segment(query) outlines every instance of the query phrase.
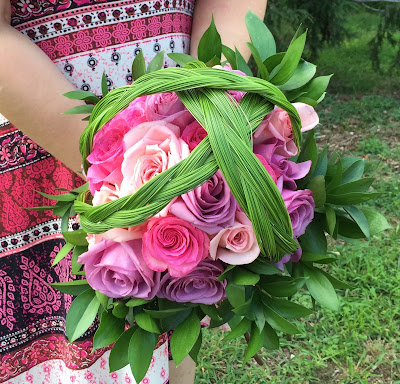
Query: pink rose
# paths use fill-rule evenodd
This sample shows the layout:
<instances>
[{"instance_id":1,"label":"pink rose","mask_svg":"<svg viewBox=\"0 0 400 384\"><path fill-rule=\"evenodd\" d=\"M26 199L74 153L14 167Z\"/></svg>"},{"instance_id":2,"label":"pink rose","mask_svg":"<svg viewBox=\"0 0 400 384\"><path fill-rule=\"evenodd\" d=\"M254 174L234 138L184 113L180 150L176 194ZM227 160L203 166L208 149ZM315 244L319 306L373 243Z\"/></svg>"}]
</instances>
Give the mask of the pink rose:
<instances>
[{"instance_id":1,"label":"pink rose","mask_svg":"<svg viewBox=\"0 0 400 384\"><path fill-rule=\"evenodd\" d=\"M208 255L209 245L209 240L206 234L202 231L196 228L186 221L173 216L165 216L167 217L155 218L150 219L147 226L147 231L143 236L143 256L148 266L155 271L164 271L168 268L169 274L173 277L182 277L194 270L201 260L205 259Z\"/></svg>"},{"instance_id":2,"label":"pink rose","mask_svg":"<svg viewBox=\"0 0 400 384\"><path fill-rule=\"evenodd\" d=\"M302 103L293 103L293 105L296 109L300 117L302 126L301 128L301 132L304 132L313 129L319 122L319 118L313 107L309 105Z\"/></svg>"},{"instance_id":3,"label":"pink rose","mask_svg":"<svg viewBox=\"0 0 400 384\"><path fill-rule=\"evenodd\" d=\"M101 242L92 246L90 250L79 256L78 262L84 265L87 281L92 288L99 291L112 298L133 297L148 300L152 299L158 292L160 284L160 278L161 274L148 268L142 257L142 242L139 240L130 241L122 243L118 243L108 240L102 240Z\"/></svg>"},{"instance_id":4,"label":"pink rose","mask_svg":"<svg viewBox=\"0 0 400 384\"><path fill-rule=\"evenodd\" d=\"M187 145L183 140L179 138L180 130L177 126L161 121L145 123L139 125L125 135L124 140L124 146L126 149L121 167L123 178L121 185L120 196L125 196L133 193L149 180L163 171L171 167L189 155L189 149Z\"/></svg>"},{"instance_id":5,"label":"pink rose","mask_svg":"<svg viewBox=\"0 0 400 384\"><path fill-rule=\"evenodd\" d=\"M233 226L222 230L210 241L210 255L213 260L217 260L218 259L228 264L237 265L249 264L255 260L259 255L260 251L251 222L243 212L237 211L236 214L236 219Z\"/></svg>"},{"instance_id":6,"label":"pink rose","mask_svg":"<svg viewBox=\"0 0 400 384\"><path fill-rule=\"evenodd\" d=\"M148 96L146 102L146 116L148 121L152 121L161 120L178 126L182 129L194 120L193 116L190 113L185 107L178 97L175 92L169 92L165 93L160 93Z\"/></svg>"},{"instance_id":7,"label":"pink rose","mask_svg":"<svg viewBox=\"0 0 400 384\"><path fill-rule=\"evenodd\" d=\"M104 183L116 183L121 181L122 177L120 168L123 157L123 139L126 133L130 129L124 118L116 117L109 122L99 131L94 136L92 153L86 158L92 165L88 170L86 177L89 183L92 194L97 190L99 190Z\"/></svg>"},{"instance_id":8,"label":"pink rose","mask_svg":"<svg viewBox=\"0 0 400 384\"><path fill-rule=\"evenodd\" d=\"M280 175L280 173L275 172L273 168L269 165L267 161L262 155L256 154L256 156L261 163L267 171L273 180L275 184L277 183L277 179Z\"/></svg>"},{"instance_id":9,"label":"pink rose","mask_svg":"<svg viewBox=\"0 0 400 384\"><path fill-rule=\"evenodd\" d=\"M171 205L170 212L176 216L191 223L198 228L202 229L209 234L215 234L224 228L232 226L234 222L236 208L237 204L221 172L217 171L209 180L200 186L184 195Z\"/></svg>"},{"instance_id":10,"label":"pink rose","mask_svg":"<svg viewBox=\"0 0 400 384\"><path fill-rule=\"evenodd\" d=\"M313 219L314 215L314 211L315 205L312 195L312 191L307 189L303 190L298 190L294 191L286 189L283 189L281 193L285 204L290 216L291 221L293 230L293 236L298 237L304 234L307 226L310 224Z\"/></svg>"},{"instance_id":11,"label":"pink rose","mask_svg":"<svg viewBox=\"0 0 400 384\"><path fill-rule=\"evenodd\" d=\"M233 70L230 64L228 63L224 66L219 65L213 66L213 68L220 69L232 72L243 76L247 76L245 73L239 70ZM232 91L232 90L227 92L239 103L245 94L245 92L239 91Z\"/></svg>"},{"instance_id":12,"label":"pink rose","mask_svg":"<svg viewBox=\"0 0 400 384\"><path fill-rule=\"evenodd\" d=\"M203 127L195 120L195 121L190 124L183 130L181 138L188 144L190 151L192 151L207 135L207 133Z\"/></svg>"},{"instance_id":13,"label":"pink rose","mask_svg":"<svg viewBox=\"0 0 400 384\"><path fill-rule=\"evenodd\" d=\"M98 131L94 137L92 153L86 158L92 165L89 169L86 176L90 186L91 193L94 194L94 190L99 190L104 183L120 184L122 180L121 167L124 152L123 143L124 135L131 129L137 125L146 121L145 116L145 97L139 97L132 102L126 109L117 114L114 118L104 125L100 131Z\"/></svg>"}]
</instances>

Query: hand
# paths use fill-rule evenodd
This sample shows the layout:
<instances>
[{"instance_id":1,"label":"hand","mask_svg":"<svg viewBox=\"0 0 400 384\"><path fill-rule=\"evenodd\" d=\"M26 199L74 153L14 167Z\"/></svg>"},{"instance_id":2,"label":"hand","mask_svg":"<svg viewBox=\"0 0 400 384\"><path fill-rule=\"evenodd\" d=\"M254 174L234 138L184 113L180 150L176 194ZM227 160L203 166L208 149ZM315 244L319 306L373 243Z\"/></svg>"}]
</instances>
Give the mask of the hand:
<instances>
[{"instance_id":1,"label":"hand","mask_svg":"<svg viewBox=\"0 0 400 384\"><path fill-rule=\"evenodd\" d=\"M11 22L11 5L10 0L0 0L0 25L1 23L10 24Z\"/></svg>"}]
</instances>

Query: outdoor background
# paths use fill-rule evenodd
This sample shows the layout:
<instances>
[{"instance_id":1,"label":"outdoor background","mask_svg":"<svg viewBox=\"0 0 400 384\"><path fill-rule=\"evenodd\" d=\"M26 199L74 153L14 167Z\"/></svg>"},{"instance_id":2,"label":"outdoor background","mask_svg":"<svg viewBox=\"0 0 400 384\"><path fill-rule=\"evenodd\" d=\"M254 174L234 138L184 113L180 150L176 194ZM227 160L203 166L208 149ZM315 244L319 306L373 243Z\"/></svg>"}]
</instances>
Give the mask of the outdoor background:
<instances>
[{"instance_id":1,"label":"outdoor background","mask_svg":"<svg viewBox=\"0 0 400 384\"><path fill-rule=\"evenodd\" d=\"M308 38L305 58L318 65L317 75L333 74L326 99L316 107L321 123L315 130L319 145L329 144L330 149L348 155L358 156L369 161L368 174L377 178L372 188L385 194L375 204L392 225L392 229L373 238L370 242L358 241L346 244L340 241L330 244L340 255L340 262L328 267L334 276L349 283L352 289L340 291L341 309L338 313L319 307L314 314L298 324L303 334L281 340L281 350L260 354L267 364L262 368L253 361L241 364L246 346L245 341L222 342L223 331L206 329L203 333L206 342L200 354L195 383L250 384L353 383L400 384L400 130L400 0L373 1L365 0L363 4L356 0L269 0L266 21L274 36L279 36L278 50L285 50L299 24L308 29ZM311 308L311 299L302 300L304 304Z\"/></svg>"}]
</instances>

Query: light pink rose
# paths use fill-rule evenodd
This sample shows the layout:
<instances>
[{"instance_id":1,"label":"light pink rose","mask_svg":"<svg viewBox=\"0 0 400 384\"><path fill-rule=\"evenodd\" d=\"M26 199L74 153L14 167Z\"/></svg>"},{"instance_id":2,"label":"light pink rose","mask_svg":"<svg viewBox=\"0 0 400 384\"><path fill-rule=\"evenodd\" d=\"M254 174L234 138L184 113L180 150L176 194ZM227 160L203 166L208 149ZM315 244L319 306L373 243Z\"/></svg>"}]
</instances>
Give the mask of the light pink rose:
<instances>
[{"instance_id":1,"label":"light pink rose","mask_svg":"<svg viewBox=\"0 0 400 384\"><path fill-rule=\"evenodd\" d=\"M288 113L280 108L276 107L271 113L266 116L253 136L254 144L271 144L276 143L275 153L288 158L297 154L298 150L293 140L292 129L292 125ZM319 122L318 116L312 107L302 103L294 103L293 105L298 112L301 120L302 127L301 131L303 132L314 128Z\"/></svg>"},{"instance_id":2,"label":"light pink rose","mask_svg":"<svg viewBox=\"0 0 400 384\"><path fill-rule=\"evenodd\" d=\"M117 242L123 242L136 239L142 239L142 231L145 224L141 224L141 225L129 228L114 228L107 231L101 234L101 238L111 240ZM115 200L120 197L118 187L108 184L104 184L99 191L95 191L92 203L94 207L111 201ZM96 239L96 243L98 242Z\"/></svg>"},{"instance_id":3,"label":"light pink rose","mask_svg":"<svg viewBox=\"0 0 400 384\"><path fill-rule=\"evenodd\" d=\"M237 211L236 213L235 222L233 226L222 230L210 241L210 255L213 260L220 260L228 264L235 265L240 265L249 264L255 260L259 255L260 251L251 222L243 212Z\"/></svg>"},{"instance_id":4,"label":"light pink rose","mask_svg":"<svg viewBox=\"0 0 400 384\"><path fill-rule=\"evenodd\" d=\"M92 246L90 250L79 256L78 262L84 265L84 269L86 273L86 279L91 287L110 297L115 298L130 297L148 300L152 299L158 292L160 284L160 278L161 274L148 268L142 257L142 242L137 240L120 243L107 240L102 240L101 242Z\"/></svg>"},{"instance_id":5,"label":"light pink rose","mask_svg":"<svg viewBox=\"0 0 400 384\"><path fill-rule=\"evenodd\" d=\"M182 277L194 270L201 260L205 259L208 255L209 245L209 240L206 233L196 228L186 221L170 215L165 217L155 218L150 219L147 226L147 230L143 236L143 256L148 266L155 271L164 271L168 268L169 274L173 277Z\"/></svg>"},{"instance_id":6,"label":"light pink rose","mask_svg":"<svg viewBox=\"0 0 400 384\"><path fill-rule=\"evenodd\" d=\"M190 124L183 130L181 138L188 144L190 151L192 151L207 135L207 133L203 127L195 120L195 121Z\"/></svg>"},{"instance_id":7,"label":"light pink rose","mask_svg":"<svg viewBox=\"0 0 400 384\"><path fill-rule=\"evenodd\" d=\"M133 193L149 180L163 171L171 167L189 155L189 149L187 145L183 140L179 138L180 130L177 126L161 121L153 121L155 122L144 123L139 125L125 135L124 142L125 151L123 161L121 167L123 178L120 191L120 196L125 196Z\"/></svg>"},{"instance_id":8,"label":"light pink rose","mask_svg":"<svg viewBox=\"0 0 400 384\"><path fill-rule=\"evenodd\" d=\"M194 120L194 118L179 99L175 92L169 92L165 93L160 93L148 96L146 100L146 113L147 121L154 121L161 120L178 126L182 129Z\"/></svg>"}]
</instances>

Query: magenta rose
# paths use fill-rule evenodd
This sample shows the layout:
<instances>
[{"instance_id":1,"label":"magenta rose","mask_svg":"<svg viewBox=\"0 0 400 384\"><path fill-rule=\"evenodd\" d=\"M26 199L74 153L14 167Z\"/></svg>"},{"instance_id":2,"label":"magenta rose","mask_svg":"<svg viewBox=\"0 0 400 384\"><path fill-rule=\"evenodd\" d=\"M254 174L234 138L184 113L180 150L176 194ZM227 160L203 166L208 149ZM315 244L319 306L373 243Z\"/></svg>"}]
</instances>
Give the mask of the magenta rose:
<instances>
[{"instance_id":1,"label":"magenta rose","mask_svg":"<svg viewBox=\"0 0 400 384\"><path fill-rule=\"evenodd\" d=\"M281 193L285 204L290 216L291 221L293 229L293 236L298 237L304 234L307 226L313 221L315 204L312 195L312 191L307 189L303 190L298 190L294 191L286 189L283 189Z\"/></svg>"},{"instance_id":2,"label":"magenta rose","mask_svg":"<svg viewBox=\"0 0 400 384\"><path fill-rule=\"evenodd\" d=\"M207 135L207 133L203 127L196 121L195 121L190 124L186 126L182 133L181 137L188 145L191 152Z\"/></svg>"},{"instance_id":3,"label":"magenta rose","mask_svg":"<svg viewBox=\"0 0 400 384\"><path fill-rule=\"evenodd\" d=\"M133 193L149 180L163 171L171 167L189 155L189 149L187 145L180 137L180 130L178 126L160 121L152 121L154 122L143 123L137 126L126 134L124 138L124 146L125 150L121 167L123 178L121 185L120 196L128 195Z\"/></svg>"},{"instance_id":4,"label":"magenta rose","mask_svg":"<svg viewBox=\"0 0 400 384\"><path fill-rule=\"evenodd\" d=\"M189 302L210 305L218 302L225 297L226 280L219 282L218 278L225 271L222 265L219 261L203 260L197 265L196 269L185 276L178 278L174 277L167 273L163 276L158 297L181 303Z\"/></svg>"},{"instance_id":5,"label":"magenta rose","mask_svg":"<svg viewBox=\"0 0 400 384\"><path fill-rule=\"evenodd\" d=\"M255 260L259 255L260 251L251 222L243 212L237 211L234 226L222 230L210 241L210 255L213 260L217 260L218 259L228 264L235 265L240 265L249 264Z\"/></svg>"},{"instance_id":6,"label":"magenta rose","mask_svg":"<svg viewBox=\"0 0 400 384\"><path fill-rule=\"evenodd\" d=\"M138 240L129 241L121 243L115 242L108 240L104 240L92 246L89 251L79 256L78 262L84 265L87 281L92 288L99 291L112 298L133 297L148 300L152 299L157 293L159 289L160 279L161 274L150 269L144 261L142 254L142 242Z\"/></svg>"},{"instance_id":7,"label":"magenta rose","mask_svg":"<svg viewBox=\"0 0 400 384\"><path fill-rule=\"evenodd\" d=\"M146 102L146 116L148 121L152 121L161 120L178 126L182 129L194 120L193 116L190 113L185 107L178 97L175 92L169 92L165 93L160 93L148 96Z\"/></svg>"},{"instance_id":8,"label":"magenta rose","mask_svg":"<svg viewBox=\"0 0 400 384\"><path fill-rule=\"evenodd\" d=\"M209 240L206 234L186 221L170 215L169 216L150 219L147 226L147 230L143 235L143 256L149 268L155 271L165 271L167 268L171 276L176 277L181 277L186 275L195 269L199 262L208 256L209 244Z\"/></svg>"},{"instance_id":9,"label":"magenta rose","mask_svg":"<svg viewBox=\"0 0 400 384\"><path fill-rule=\"evenodd\" d=\"M220 171L214 174L212 178L197 188L183 195L171 205L170 212L176 216L191 223L198 228L202 229L209 234L215 234L224 228L232 226L234 222L236 207L236 202L229 188Z\"/></svg>"}]
</instances>

